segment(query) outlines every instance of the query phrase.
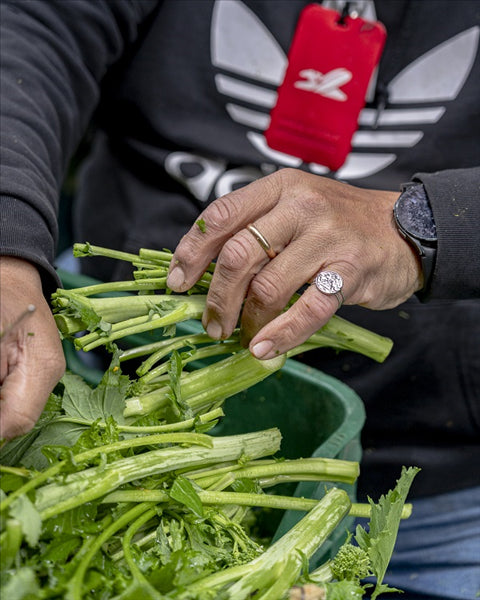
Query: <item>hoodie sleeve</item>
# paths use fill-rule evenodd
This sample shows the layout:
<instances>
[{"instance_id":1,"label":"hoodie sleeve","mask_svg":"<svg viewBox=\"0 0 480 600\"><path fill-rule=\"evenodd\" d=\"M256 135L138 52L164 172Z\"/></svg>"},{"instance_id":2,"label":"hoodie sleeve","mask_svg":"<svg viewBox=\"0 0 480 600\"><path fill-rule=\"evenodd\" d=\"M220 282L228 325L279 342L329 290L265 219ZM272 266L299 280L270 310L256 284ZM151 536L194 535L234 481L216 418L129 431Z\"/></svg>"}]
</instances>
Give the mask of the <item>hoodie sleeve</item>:
<instances>
[{"instance_id":1,"label":"hoodie sleeve","mask_svg":"<svg viewBox=\"0 0 480 600\"><path fill-rule=\"evenodd\" d=\"M426 299L463 299L480 298L480 166L475 168L448 170L432 173L417 173L413 179L423 182L431 204L436 225L438 241L436 262L430 286L425 295Z\"/></svg>"},{"instance_id":2,"label":"hoodie sleeve","mask_svg":"<svg viewBox=\"0 0 480 600\"><path fill-rule=\"evenodd\" d=\"M0 169L1 232L0 254L24 258L40 267L45 295L49 294L59 283L53 265L58 234L57 214L59 193L67 165L86 129L99 100L101 82L108 70L137 38L139 29L159 3L155 0L80 0L72 1L2 0L0 7L1 74Z\"/></svg>"}]
</instances>

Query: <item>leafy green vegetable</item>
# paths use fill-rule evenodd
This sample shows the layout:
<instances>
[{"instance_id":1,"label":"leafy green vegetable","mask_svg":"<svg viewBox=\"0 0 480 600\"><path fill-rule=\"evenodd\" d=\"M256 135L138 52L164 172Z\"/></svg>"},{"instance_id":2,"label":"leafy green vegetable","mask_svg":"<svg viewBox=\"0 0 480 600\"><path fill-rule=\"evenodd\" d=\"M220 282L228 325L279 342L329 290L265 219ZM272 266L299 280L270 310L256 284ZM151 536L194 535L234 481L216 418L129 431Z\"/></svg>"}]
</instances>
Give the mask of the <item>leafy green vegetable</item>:
<instances>
[{"instance_id":1,"label":"leafy green vegetable","mask_svg":"<svg viewBox=\"0 0 480 600\"><path fill-rule=\"evenodd\" d=\"M276 428L227 436L207 433L222 415L223 400L281 369L287 356L260 362L240 347L238 331L228 340L214 342L205 334L175 336L175 325L185 319L200 318L214 267L213 263L188 295L174 295L164 286L172 254L167 251L142 250L135 255L83 244L74 246L78 256L102 255L129 261L136 269L132 280L57 291L53 299L56 321L64 336L86 351L102 345L112 354L111 364L98 385L92 388L81 377L67 372L50 398L45 411L32 432L0 449L1 469L5 476L0 494L1 587L14 599L97 600L143 599L160 600L238 600L242 598L281 600L292 586L305 581L319 582L330 598L363 597L363 576L372 574L377 580L373 598L389 589L383 582L400 519L408 516L410 507L404 503L414 470L404 471L396 487L377 503L353 504L346 492L335 485L354 485L360 469L356 462L322 458L278 459L282 434ZM392 342L335 317L325 327L288 356L322 345L358 351L384 361ZM370 531L357 527L354 546L350 536L335 558L309 573L309 559L349 515L371 516ZM287 533L265 549L251 528L260 507L265 510L297 510L306 513ZM319 500L276 494L277 484L299 481L325 481L325 495ZM160 329L162 337L140 347L120 349L113 343L137 333ZM122 373L123 362L143 358L135 379ZM208 363L199 369L198 359Z\"/></svg>"},{"instance_id":2,"label":"leafy green vegetable","mask_svg":"<svg viewBox=\"0 0 480 600\"><path fill-rule=\"evenodd\" d=\"M394 548L402 511L407 496L412 482L419 470L419 468L402 468L401 476L395 488L380 498L377 504L369 499L372 509L368 533L363 527L358 526L355 535L355 539L360 547L367 553L371 563L371 570L377 581L375 589L372 595L373 600L381 593L391 588L382 583Z\"/></svg>"}]
</instances>

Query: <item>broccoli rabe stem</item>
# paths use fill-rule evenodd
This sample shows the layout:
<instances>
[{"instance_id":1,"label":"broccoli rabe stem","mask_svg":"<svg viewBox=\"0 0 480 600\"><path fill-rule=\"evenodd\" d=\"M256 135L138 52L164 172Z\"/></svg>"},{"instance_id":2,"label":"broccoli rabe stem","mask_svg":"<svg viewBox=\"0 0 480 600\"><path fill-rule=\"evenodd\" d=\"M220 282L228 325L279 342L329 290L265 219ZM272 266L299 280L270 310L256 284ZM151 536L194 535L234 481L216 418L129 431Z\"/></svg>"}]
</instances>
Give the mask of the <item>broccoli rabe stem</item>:
<instances>
[{"instance_id":1,"label":"broccoli rabe stem","mask_svg":"<svg viewBox=\"0 0 480 600\"><path fill-rule=\"evenodd\" d=\"M148 357L140 366L137 370L137 375L142 375L149 371L158 361L167 356L173 351L183 348L196 348L198 344L212 344L212 339L205 333L189 334L166 338L155 342L122 350L119 356L120 363L132 359L136 359L148 355Z\"/></svg>"},{"instance_id":2,"label":"broccoli rabe stem","mask_svg":"<svg viewBox=\"0 0 480 600\"><path fill-rule=\"evenodd\" d=\"M315 480L322 480L349 483L355 482L359 474L359 466L357 462L330 458L321 458L313 457L293 460L271 461L263 461L258 464L253 464L235 469L229 468L227 474L231 477L229 485L239 478L256 479L267 482L268 487L283 482L288 478L292 481L304 480L304 476L314 475ZM216 471L193 475L192 477L200 487L208 488L223 474Z\"/></svg>"},{"instance_id":3,"label":"broccoli rabe stem","mask_svg":"<svg viewBox=\"0 0 480 600\"><path fill-rule=\"evenodd\" d=\"M151 588L150 584L138 566L133 557L131 550L131 544L134 536L140 528L151 520L157 513L156 506L149 506L145 504L145 512L138 517L136 519L127 529L123 536L122 543L123 555L128 566L135 580L140 582L145 586Z\"/></svg>"},{"instance_id":4,"label":"broccoli rabe stem","mask_svg":"<svg viewBox=\"0 0 480 600\"><path fill-rule=\"evenodd\" d=\"M347 492L332 487L310 512L297 523L283 536L261 555L240 568L234 567L206 577L193 583L187 592L200 594L202 590L213 589L223 593L225 598L236 600L245 600L255 594L255 599L276 600L284 596L299 577L306 556L307 560L326 540L349 512L350 502Z\"/></svg>"},{"instance_id":5,"label":"broccoli rabe stem","mask_svg":"<svg viewBox=\"0 0 480 600\"><path fill-rule=\"evenodd\" d=\"M67 465L71 463L78 465L89 462L101 455L106 455L123 450L138 447L165 444L181 444L200 445L208 448L212 448L212 440L211 436L189 432L179 433L180 432L168 433L162 432L162 433L123 440L106 445L100 446L75 454L69 459L61 460L31 479L18 489L12 493L0 503L0 511L4 511L16 498L38 487L55 476L62 472Z\"/></svg>"},{"instance_id":6,"label":"broccoli rabe stem","mask_svg":"<svg viewBox=\"0 0 480 600\"><path fill-rule=\"evenodd\" d=\"M220 406L209 411L190 418L174 422L164 423L157 425L123 425L117 424L116 428L121 432L147 435L155 433L169 433L171 432L195 429L196 427L206 425L211 428L215 425L218 419L224 416L224 411ZM66 416L55 417L55 422L69 422L88 426L92 425L92 421L87 419L78 418ZM100 421L95 421L96 426L103 429L107 427L107 423Z\"/></svg>"},{"instance_id":7,"label":"broccoli rabe stem","mask_svg":"<svg viewBox=\"0 0 480 600\"><path fill-rule=\"evenodd\" d=\"M59 291L53 299L55 310L65 309L66 313L55 314L55 319L62 334L69 335L90 328L90 333L75 339L75 346L79 349L89 350L127 336L169 326L193 318L199 319L204 311L206 296L200 294L188 296L154 295L133 295L109 298L90 298L76 294L73 290ZM64 301L68 301L68 308L63 307Z\"/></svg>"},{"instance_id":8,"label":"broccoli rabe stem","mask_svg":"<svg viewBox=\"0 0 480 600\"><path fill-rule=\"evenodd\" d=\"M198 490L197 494L204 505L223 506L236 506L259 507L282 510L293 510L303 512L307 512L313 509L320 500L307 498L301 498L271 494L232 492L204 490ZM117 503L132 503L145 502L166 503L170 501L170 496L166 492L159 490L119 490L106 495L101 502L106 504ZM366 503L351 503L348 514L352 517L359 518L371 518L371 506ZM412 508L410 504L406 504L403 508L401 515L402 520L410 517ZM322 481L322 476L317 479Z\"/></svg>"},{"instance_id":9,"label":"broccoli rabe stem","mask_svg":"<svg viewBox=\"0 0 480 600\"><path fill-rule=\"evenodd\" d=\"M182 354L182 362L183 366L193 361L205 360L217 356L239 352L243 349L239 342L234 339L230 339L224 342L220 342L197 348L194 352ZM151 368L142 376L144 364L137 370L137 375L142 375L138 378L140 383L147 383L154 382L168 371L169 363L165 362L157 367Z\"/></svg>"},{"instance_id":10,"label":"broccoli rabe stem","mask_svg":"<svg viewBox=\"0 0 480 600\"><path fill-rule=\"evenodd\" d=\"M314 334L303 344L289 351L287 356L292 357L304 352L321 347L331 347L341 350L348 350L361 353L377 361L381 362L385 360L392 348L392 341L385 337L358 326L334 315L330 320L321 330ZM168 269L172 256L171 252L146 249L141 249L137 255L121 252L87 244L74 244L74 256L105 256L128 261L135 265L140 265L135 277L140 280L145 276L151 278L149 271L154 268L159 276L158 268ZM206 290L208 288L215 265L211 263L203 276L202 284ZM288 307L298 300L299 295L295 294L289 302ZM92 293L94 286L79 289L83 290L88 289L88 293ZM98 289L102 291L108 290L108 284L99 284L107 286ZM106 321L110 321L105 314L101 317ZM177 298L176 294L170 294L169 298ZM59 328L62 324L62 320L58 318ZM158 290L165 289L163 284ZM158 280L163 279L166 272ZM125 336L131 333L125 331ZM198 315L191 318L200 318ZM130 317L136 316L130 313ZM88 345L85 349L90 349Z\"/></svg>"},{"instance_id":11,"label":"broccoli rabe stem","mask_svg":"<svg viewBox=\"0 0 480 600\"><path fill-rule=\"evenodd\" d=\"M212 437L212 448L207 448L196 445L195 449L175 446L153 450L137 455L129 456L104 465L93 467L68 475L58 483L51 483L37 489L35 505L43 520L101 497L123 485L137 479L170 472L187 467L195 468L224 461L238 460L243 457L253 459L275 454L280 448L281 435L277 428L259 432L223 437Z\"/></svg>"},{"instance_id":12,"label":"broccoli rabe stem","mask_svg":"<svg viewBox=\"0 0 480 600\"><path fill-rule=\"evenodd\" d=\"M73 256L78 257L85 257L100 256L128 262L135 264L142 261L148 267L154 267L163 261L168 267L173 253L167 251L147 250L143 251L143 255L124 252L108 248L92 245L88 243L75 243L73 246Z\"/></svg>"},{"instance_id":13,"label":"broccoli rabe stem","mask_svg":"<svg viewBox=\"0 0 480 600\"><path fill-rule=\"evenodd\" d=\"M334 314L330 319L319 331L314 334L304 343L290 350L286 355L290 358L314 349L324 347L331 347L340 350L347 350L360 353L378 362L383 362L391 351L393 343L390 339L372 332L356 325Z\"/></svg>"},{"instance_id":14,"label":"broccoli rabe stem","mask_svg":"<svg viewBox=\"0 0 480 600\"><path fill-rule=\"evenodd\" d=\"M182 373L180 379L181 401L187 405L195 414L199 413L235 394L259 382L280 369L284 365L286 358L284 354L266 361L255 359L246 349L215 363L188 373ZM171 402L171 389L169 385L165 384L152 392L126 399L125 417L136 417L155 413L170 406Z\"/></svg>"}]
</instances>

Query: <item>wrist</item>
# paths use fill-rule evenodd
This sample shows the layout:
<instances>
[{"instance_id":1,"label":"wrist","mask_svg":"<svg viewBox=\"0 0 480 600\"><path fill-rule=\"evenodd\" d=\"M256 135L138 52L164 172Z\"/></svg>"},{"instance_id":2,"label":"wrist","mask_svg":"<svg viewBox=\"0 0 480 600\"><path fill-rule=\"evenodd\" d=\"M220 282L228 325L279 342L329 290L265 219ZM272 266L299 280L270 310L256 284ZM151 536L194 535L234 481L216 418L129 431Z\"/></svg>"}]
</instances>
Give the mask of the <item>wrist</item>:
<instances>
[{"instance_id":1,"label":"wrist","mask_svg":"<svg viewBox=\"0 0 480 600\"><path fill-rule=\"evenodd\" d=\"M4 255L0 257L0 287L11 292L30 294L41 294L43 297L42 282L38 268L32 263L22 258Z\"/></svg>"}]
</instances>

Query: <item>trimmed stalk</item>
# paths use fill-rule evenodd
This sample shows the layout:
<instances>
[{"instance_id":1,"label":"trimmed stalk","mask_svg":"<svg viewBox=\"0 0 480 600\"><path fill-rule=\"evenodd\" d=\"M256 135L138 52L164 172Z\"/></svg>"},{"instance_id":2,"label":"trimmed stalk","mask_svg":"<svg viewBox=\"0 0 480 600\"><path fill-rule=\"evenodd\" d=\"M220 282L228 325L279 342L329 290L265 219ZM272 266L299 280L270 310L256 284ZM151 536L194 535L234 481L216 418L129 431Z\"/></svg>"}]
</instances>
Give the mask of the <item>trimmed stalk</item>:
<instances>
[{"instance_id":1,"label":"trimmed stalk","mask_svg":"<svg viewBox=\"0 0 480 600\"><path fill-rule=\"evenodd\" d=\"M193 448L173 447L163 448L124 458L102 466L89 468L82 471L65 476L60 484L54 483L45 485L37 490L35 505L41 516L45 519L85 503L101 497L123 485L137 479L170 472L187 467L197 467L224 461L239 460L251 460L274 454L280 447L281 435L277 428L257 432L232 436L212 438L213 448L197 447Z\"/></svg>"},{"instance_id":2,"label":"trimmed stalk","mask_svg":"<svg viewBox=\"0 0 480 600\"><path fill-rule=\"evenodd\" d=\"M187 404L194 412L198 413L214 404L250 387L282 368L286 359L284 354L269 360L261 361L252 356L248 350L242 350L236 354L201 369L196 370L190 373L182 373L180 380L181 396L182 402ZM126 400L125 417L133 417L142 416L154 413L170 405L171 387L165 384L163 387L143 395L130 398Z\"/></svg>"}]
</instances>

